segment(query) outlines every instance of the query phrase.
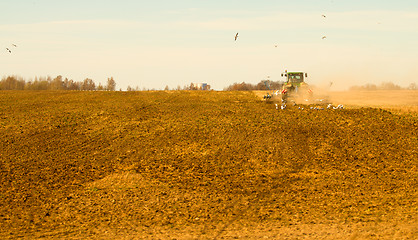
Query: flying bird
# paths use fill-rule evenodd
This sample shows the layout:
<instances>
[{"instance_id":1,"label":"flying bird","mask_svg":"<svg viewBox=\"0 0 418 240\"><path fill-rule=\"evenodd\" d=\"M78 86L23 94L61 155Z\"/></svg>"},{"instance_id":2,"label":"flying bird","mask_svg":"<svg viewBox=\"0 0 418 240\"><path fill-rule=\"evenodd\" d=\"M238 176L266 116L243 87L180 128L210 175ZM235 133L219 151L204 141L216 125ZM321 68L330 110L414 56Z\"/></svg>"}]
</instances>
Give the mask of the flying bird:
<instances>
[{"instance_id":1,"label":"flying bird","mask_svg":"<svg viewBox=\"0 0 418 240\"><path fill-rule=\"evenodd\" d=\"M17 47L17 45L16 44L12 44L12 46Z\"/></svg>"},{"instance_id":2,"label":"flying bird","mask_svg":"<svg viewBox=\"0 0 418 240\"><path fill-rule=\"evenodd\" d=\"M326 37L327 36L323 36L322 39L325 39Z\"/></svg>"},{"instance_id":3,"label":"flying bird","mask_svg":"<svg viewBox=\"0 0 418 240\"><path fill-rule=\"evenodd\" d=\"M13 52L8 48L5 49L10 53Z\"/></svg>"},{"instance_id":4,"label":"flying bird","mask_svg":"<svg viewBox=\"0 0 418 240\"><path fill-rule=\"evenodd\" d=\"M326 15L322 15L322 17L326 18Z\"/></svg>"},{"instance_id":5,"label":"flying bird","mask_svg":"<svg viewBox=\"0 0 418 240\"><path fill-rule=\"evenodd\" d=\"M235 39L235 42L237 40L238 36L238 32L237 32L234 39Z\"/></svg>"}]
</instances>

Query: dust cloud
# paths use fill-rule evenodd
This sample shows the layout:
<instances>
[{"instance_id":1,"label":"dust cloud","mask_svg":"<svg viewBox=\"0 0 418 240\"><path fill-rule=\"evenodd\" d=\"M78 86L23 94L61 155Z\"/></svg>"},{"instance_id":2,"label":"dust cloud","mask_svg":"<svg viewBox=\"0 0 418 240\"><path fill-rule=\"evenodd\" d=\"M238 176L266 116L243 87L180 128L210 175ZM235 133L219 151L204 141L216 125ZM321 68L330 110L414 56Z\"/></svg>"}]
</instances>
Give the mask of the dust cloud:
<instances>
[{"instance_id":1,"label":"dust cloud","mask_svg":"<svg viewBox=\"0 0 418 240\"><path fill-rule=\"evenodd\" d=\"M389 109L396 109L406 111L418 112L418 90L408 90L409 85L416 84L415 72L406 72L401 74L396 78L392 79L389 77L377 80L377 76L370 73L362 72L362 74L356 73L350 73L343 71L337 74L331 74L317 77L308 82L314 93L314 98L322 98L327 100L334 105L342 104L347 107L351 108L364 107L375 107ZM354 86L365 86L369 84L377 86L377 90L367 90L359 88L361 90L352 90ZM392 84L395 86L400 86L401 90L378 89L386 83ZM396 81L400 79L403 81Z\"/></svg>"},{"instance_id":2,"label":"dust cloud","mask_svg":"<svg viewBox=\"0 0 418 240\"><path fill-rule=\"evenodd\" d=\"M372 107L389 108L393 108L402 109L410 111L418 111L418 91L414 90L377 90L375 91L330 91L329 94L330 100L333 102L338 102L349 106L356 107Z\"/></svg>"}]
</instances>

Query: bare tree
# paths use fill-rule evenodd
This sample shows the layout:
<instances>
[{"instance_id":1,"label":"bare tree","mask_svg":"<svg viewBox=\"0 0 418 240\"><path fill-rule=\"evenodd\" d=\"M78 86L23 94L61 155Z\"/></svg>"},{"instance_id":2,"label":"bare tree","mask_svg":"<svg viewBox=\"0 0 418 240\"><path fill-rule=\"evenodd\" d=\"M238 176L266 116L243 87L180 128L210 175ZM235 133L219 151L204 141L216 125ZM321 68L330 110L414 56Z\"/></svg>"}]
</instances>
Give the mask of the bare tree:
<instances>
[{"instance_id":1,"label":"bare tree","mask_svg":"<svg viewBox=\"0 0 418 240\"><path fill-rule=\"evenodd\" d=\"M108 77L107 83L106 90L111 91L115 91L116 87L116 83L114 79L113 78L113 77L109 78Z\"/></svg>"},{"instance_id":2,"label":"bare tree","mask_svg":"<svg viewBox=\"0 0 418 240\"><path fill-rule=\"evenodd\" d=\"M105 90L105 89L101 83L100 82L97 88L98 91L102 91Z\"/></svg>"},{"instance_id":3,"label":"bare tree","mask_svg":"<svg viewBox=\"0 0 418 240\"><path fill-rule=\"evenodd\" d=\"M64 83L62 79L62 77L63 76L59 75L57 77L53 79L50 83L50 85L49 89L54 90L63 90L64 88Z\"/></svg>"},{"instance_id":4,"label":"bare tree","mask_svg":"<svg viewBox=\"0 0 418 240\"><path fill-rule=\"evenodd\" d=\"M83 82L81 86L81 90L95 90L95 84L92 79L86 78Z\"/></svg>"}]
</instances>

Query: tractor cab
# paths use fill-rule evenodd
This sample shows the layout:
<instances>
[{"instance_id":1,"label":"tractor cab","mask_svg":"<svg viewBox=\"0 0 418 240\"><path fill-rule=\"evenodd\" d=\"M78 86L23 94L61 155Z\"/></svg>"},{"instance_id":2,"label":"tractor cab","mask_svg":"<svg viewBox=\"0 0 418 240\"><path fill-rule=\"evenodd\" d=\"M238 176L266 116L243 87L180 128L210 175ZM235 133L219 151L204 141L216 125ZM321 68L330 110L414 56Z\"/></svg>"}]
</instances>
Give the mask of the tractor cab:
<instances>
[{"instance_id":1,"label":"tractor cab","mask_svg":"<svg viewBox=\"0 0 418 240\"><path fill-rule=\"evenodd\" d=\"M284 86L289 89L290 88L295 89L298 87L306 85L304 79L307 78L307 73L299 72L289 72L285 71L287 72L281 74L282 77L286 77L286 81L284 82Z\"/></svg>"},{"instance_id":2,"label":"tractor cab","mask_svg":"<svg viewBox=\"0 0 418 240\"><path fill-rule=\"evenodd\" d=\"M285 81L284 81L281 93L282 95L282 101L286 101L287 97L290 95L302 96L307 94L304 92L306 92L310 93L307 95L311 95L311 91L308 86L308 84L304 81L307 77L307 73L303 72L288 72L286 71L280 75L283 77L285 77Z\"/></svg>"}]
</instances>

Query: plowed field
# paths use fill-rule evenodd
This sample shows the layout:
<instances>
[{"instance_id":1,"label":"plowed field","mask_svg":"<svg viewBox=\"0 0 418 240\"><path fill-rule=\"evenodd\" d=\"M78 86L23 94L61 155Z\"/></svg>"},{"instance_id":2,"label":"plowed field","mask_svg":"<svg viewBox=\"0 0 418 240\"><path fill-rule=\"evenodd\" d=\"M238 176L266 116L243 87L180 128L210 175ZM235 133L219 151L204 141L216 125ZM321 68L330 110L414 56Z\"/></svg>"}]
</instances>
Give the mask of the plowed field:
<instances>
[{"instance_id":1,"label":"plowed field","mask_svg":"<svg viewBox=\"0 0 418 240\"><path fill-rule=\"evenodd\" d=\"M153 92L60 92L2 91L0 95L0 239L7 239L415 239L418 234L418 119L416 114L398 112L394 114L387 110L366 107L340 110L299 110L293 107L280 112L250 92L157 91Z\"/></svg>"}]
</instances>

